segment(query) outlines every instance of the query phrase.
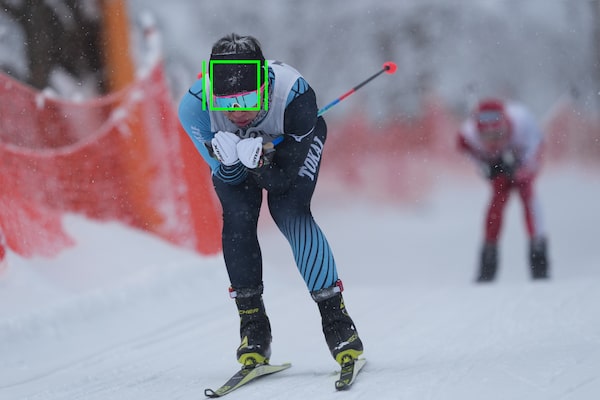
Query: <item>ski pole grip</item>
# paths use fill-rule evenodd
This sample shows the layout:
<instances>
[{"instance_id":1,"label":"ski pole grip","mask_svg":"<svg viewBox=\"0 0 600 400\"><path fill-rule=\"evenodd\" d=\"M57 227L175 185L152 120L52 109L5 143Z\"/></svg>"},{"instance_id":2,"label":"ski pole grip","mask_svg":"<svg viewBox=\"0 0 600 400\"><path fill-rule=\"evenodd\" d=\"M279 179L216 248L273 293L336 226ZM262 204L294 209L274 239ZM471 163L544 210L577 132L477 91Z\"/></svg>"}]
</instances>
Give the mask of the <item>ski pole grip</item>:
<instances>
[{"instance_id":1,"label":"ski pole grip","mask_svg":"<svg viewBox=\"0 0 600 400\"><path fill-rule=\"evenodd\" d=\"M279 136L272 141L263 145L263 152L267 152L274 149L275 147L276 146L283 141L283 135L282 135L280 136Z\"/></svg>"}]
</instances>

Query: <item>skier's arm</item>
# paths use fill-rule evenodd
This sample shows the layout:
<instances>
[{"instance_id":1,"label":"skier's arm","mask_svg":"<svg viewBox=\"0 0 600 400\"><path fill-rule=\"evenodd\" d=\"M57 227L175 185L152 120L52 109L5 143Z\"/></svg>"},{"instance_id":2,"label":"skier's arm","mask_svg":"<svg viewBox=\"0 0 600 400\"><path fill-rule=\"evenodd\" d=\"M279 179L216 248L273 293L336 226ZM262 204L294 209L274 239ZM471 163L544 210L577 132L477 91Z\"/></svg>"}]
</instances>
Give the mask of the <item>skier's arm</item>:
<instances>
[{"instance_id":1,"label":"skier's arm","mask_svg":"<svg viewBox=\"0 0 600 400\"><path fill-rule=\"evenodd\" d=\"M491 180L500 175L506 175L511 176L514 174L517 162L511 149L507 149L498 156L496 157L491 157L481 149L478 148L468 141L463 133L459 131L457 145L459 150L467 154L478 167L486 178Z\"/></svg>"},{"instance_id":2,"label":"skier's arm","mask_svg":"<svg viewBox=\"0 0 600 400\"><path fill-rule=\"evenodd\" d=\"M517 147L520 151L519 158L519 166L515 173L515 179L520 182L531 181L535 176L539 170L541 162L543 135L533 116L525 111L520 122L520 126L516 140Z\"/></svg>"},{"instance_id":3,"label":"skier's arm","mask_svg":"<svg viewBox=\"0 0 600 400\"><path fill-rule=\"evenodd\" d=\"M180 122L182 126L205 161L210 167L213 175L225 182L231 184L237 184L243 181L247 176L247 169L239 162L233 165L227 166L220 163L213 155L211 141L215 134L211 130L210 116L207 106L203 107L202 102L202 94L203 82L200 78L183 97L178 108L178 114Z\"/></svg>"},{"instance_id":4,"label":"skier's arm","mask_svg":"<svg viewBox=\"0 0 600 400\"><path fill-rule=\"evenodd\" d=\"M457 147L459 151L467 155L476 166L478 167L482 174L488 178L490 178L490 166L489 168L490 160L486 156L483 151L476 148L466 137L463 131L459 131L457 135Z\"/></svg>"},{"instance_id":5,"label":"skier's arm","mask_svg":"<svg viewBox=\"0 0 600 400\"><path fill-rule=\"evenodd\" d=\"M276 148L272 160L269 164L255 170L259 184L271 192L281 193L287 190L296 178L313 143L317 121L317 112L316 97L313 89L307 85L305 91L297 96L287 105L284 116L284 139Z\"/></svg>"}]
</instances>

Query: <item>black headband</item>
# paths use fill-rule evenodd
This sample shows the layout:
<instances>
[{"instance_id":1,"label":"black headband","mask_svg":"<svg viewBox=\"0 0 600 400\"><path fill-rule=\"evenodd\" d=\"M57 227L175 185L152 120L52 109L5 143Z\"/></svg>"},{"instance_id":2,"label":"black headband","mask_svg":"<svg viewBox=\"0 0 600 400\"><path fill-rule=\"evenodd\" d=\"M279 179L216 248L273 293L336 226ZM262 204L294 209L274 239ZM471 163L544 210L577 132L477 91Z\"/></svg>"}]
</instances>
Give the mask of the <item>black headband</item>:
<instances>
[{"instance_id":1,"label":"black headband","mask_svg":"<svg viewBox=\"0 0 600 400\"><path fill-rule=\"evenodd\" d=\"M254 52L238 53L227 53L211 54L211 59L210 71L212 71L211 79L213 94L218 95L228 95L257 90L260 85L264 81L262 68L264 65L265 59L260 50ZM229 63L211 62L220 60L235 61L239 61L239 63L233 62ZM255 60L260 62L258 63L251 62Z\"/></svg>"}]
</instances>

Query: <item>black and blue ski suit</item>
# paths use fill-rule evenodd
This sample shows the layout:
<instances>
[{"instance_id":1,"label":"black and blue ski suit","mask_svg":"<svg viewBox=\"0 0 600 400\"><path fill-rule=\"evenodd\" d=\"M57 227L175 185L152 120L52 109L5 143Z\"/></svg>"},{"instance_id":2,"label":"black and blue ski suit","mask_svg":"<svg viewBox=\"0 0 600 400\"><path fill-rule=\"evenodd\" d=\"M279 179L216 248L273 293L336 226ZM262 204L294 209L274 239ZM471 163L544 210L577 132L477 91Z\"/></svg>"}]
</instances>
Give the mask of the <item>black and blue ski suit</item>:
<instances>
[{"instance_id":1,"label":"black and blue ski suit","mask_svg":"<svg viewBox=\"0 0 600 400\"><path fill-rule=\"evenodd\" d=\"M225 262L231 285L234 289L263 287L262 256L257 234L257 227L264 189L267 193L268 207L272 218L291 246L297 266L310 292L334 286L338 278L334 256L325 236L311 214L311 201L317 181L327 130L324 118L316 116L318 112L315 93L302 76L293 68L278 61L268 61L268 110L262 109L250 125L241 129L227 119L224 112L211 110L207 107L208 79L199 78L181 100L178 111L180 122L199 152L212 170L212 181L223 210L222 244ZM282 140L277 146L270 164L251 170L239 162L231 166L225 166L211 156L211 140L218 131L234 132L242 138L263 136L263 143Z\"/></svg>"}]
</instances>

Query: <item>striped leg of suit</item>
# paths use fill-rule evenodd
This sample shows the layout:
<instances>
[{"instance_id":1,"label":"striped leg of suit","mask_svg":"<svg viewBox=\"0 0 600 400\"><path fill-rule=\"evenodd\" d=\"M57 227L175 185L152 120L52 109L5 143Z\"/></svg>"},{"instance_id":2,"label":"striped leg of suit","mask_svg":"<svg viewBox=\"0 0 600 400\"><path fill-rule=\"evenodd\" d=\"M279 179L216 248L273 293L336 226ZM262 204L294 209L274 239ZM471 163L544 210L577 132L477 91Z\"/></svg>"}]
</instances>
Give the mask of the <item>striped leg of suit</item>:
<instances>
[{"instance_id":1,"label":"striped leg of suit","mask_svg":"<svg viewBox=\"0 0 600 400\"><path fill-rule=\"evenodd\" d=\"M338 279L336 265L331 249L325 236L310 213L289 217L284 216L278 224L282 232L289 242L291 246L296 264L310 292L333 286Z\"/></svg>"}]
</instances>

